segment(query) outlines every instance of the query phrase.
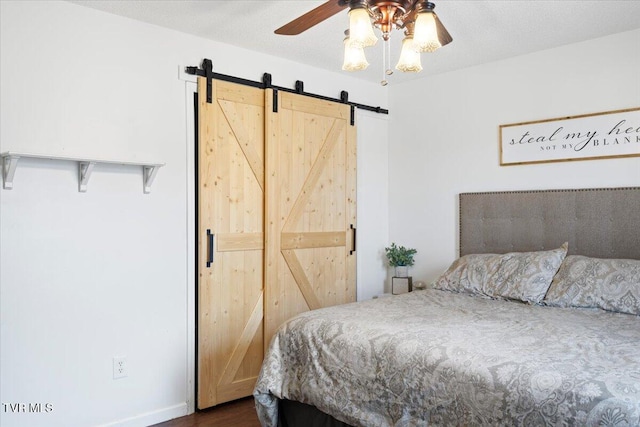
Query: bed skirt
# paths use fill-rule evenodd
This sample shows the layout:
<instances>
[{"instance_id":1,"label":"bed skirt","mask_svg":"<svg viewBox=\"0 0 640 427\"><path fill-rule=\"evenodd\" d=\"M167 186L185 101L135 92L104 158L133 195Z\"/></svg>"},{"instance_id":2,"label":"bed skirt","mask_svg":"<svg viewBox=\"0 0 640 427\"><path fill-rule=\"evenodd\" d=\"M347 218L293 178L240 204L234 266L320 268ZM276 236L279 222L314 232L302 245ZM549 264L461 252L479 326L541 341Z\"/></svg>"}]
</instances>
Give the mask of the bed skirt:
<instances>
[{"instance_id":1,"label":"bed skirt","mask_svg":"<svg viewBox=\"0 0 640 427\"><path fill-rule=\"evenodd\" d=\"M316 408L316 407L295 401L287 400L279 400L278 427L352 427L349 425L340 421Z\"/></svg>"}]
</instances>

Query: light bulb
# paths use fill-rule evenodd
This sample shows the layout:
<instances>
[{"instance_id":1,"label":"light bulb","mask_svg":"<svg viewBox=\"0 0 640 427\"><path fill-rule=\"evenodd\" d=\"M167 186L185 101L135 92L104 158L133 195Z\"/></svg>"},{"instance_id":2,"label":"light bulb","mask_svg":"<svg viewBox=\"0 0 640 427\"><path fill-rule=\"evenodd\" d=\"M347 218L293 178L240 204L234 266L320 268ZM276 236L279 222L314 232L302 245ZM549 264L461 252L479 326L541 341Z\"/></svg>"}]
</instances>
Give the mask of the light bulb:
<instances>
[{"instance_id":1,"label":"light bulb","mask_svg":"<svg viewBox=\"0 0 640 427\"><path fill-rule=\"evenodd\" d=\"M349 26L350 36L350 42L355 46L362 48L374 45L377 41L377 37L375 36L369 15L366 9L362 7L351 8L349 12L350 28Z\"/></svg>"},{"instance_id":2,"label":"light bulb","mask_svg":"<svg viewBox=\"0 0 640 427\"><path fill-rule=\"evenodd\" d=\"M432 12L419 12L415 24L414 43L419 52L432 52L441 47L441 43L438 37L437 28L434 13Z\"/></svg>"},{"instance_id":3,"label":"light bulb","mask_svg":"<svg viewBox=\"0 0 640 427\"><path fill-rule=\"evenodd\" d=\"M366 58L364 51L362 47L355 46L350 42L350 37L346 37L344 40L344 60L342 70L349 71L357 71L366 69L369 65Z\"/></svg>"},{"instance_id":4,"label":"light bulb","mask_svg":"<svg viewBox=\"0 0 640 427\"><path fill-rule=\"evenodd\" d=\"M419 72L423 70L421 63L420 53L416 49L414 45L414 39L410 36L406 36L403 40L402 44L402 48L399 60L395 68L404 72Z\"/></svg>"}]
</instances>

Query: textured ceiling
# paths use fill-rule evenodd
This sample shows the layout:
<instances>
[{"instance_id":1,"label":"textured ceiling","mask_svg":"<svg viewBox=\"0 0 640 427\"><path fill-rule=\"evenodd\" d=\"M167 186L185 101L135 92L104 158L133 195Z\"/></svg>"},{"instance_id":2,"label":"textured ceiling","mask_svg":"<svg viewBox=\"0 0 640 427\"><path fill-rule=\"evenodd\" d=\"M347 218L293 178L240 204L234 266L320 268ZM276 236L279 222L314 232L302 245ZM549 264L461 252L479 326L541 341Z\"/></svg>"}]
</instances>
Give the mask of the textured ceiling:
<instances>
[{"instance_id":1,"label":"textured ceiling","mask_svg":"<svg viewBox=\"0 0 640 427\"><path fill-rule=\"evenodd\" d=\"M451 44L433 53L422 54L423 72L417 74L397 72L389 79L392 83L444 72L640 28L640 0L540 0L536 1L514 0L443 0L436 2L436 12L454 39ZM322 1L247 1L227 0L207 1L133 0L72 0L77 4L207 38L285 58L316 67L337 71L341 68L343 31L349 26L346 10L297 36L280 36L273 33L275 29L319 5ZM350 73L355 77L379 83L382 76L382 48L380 40L376 46L366 49L367 57L371 65L366 71ZM392 36L392 66L397 62L402 34L395 30Z\"/></svg>"}]
</instances>

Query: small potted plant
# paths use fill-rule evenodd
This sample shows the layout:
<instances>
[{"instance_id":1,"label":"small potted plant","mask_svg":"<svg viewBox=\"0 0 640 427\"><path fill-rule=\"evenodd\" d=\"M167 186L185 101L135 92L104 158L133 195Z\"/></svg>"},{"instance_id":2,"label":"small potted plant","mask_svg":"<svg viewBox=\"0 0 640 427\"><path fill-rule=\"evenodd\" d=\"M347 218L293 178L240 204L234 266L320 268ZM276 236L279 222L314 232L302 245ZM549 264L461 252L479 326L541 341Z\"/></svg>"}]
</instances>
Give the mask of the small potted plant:
<instances>
[{"instance_id":1,"label":"small potted plant","mask_svg":"<svg viewBox=\"0 0 640 427\"><path fill-rule=\"evenodd\" d=\"M408 277L408 267L414 265L414 256L417 252L417 250L412 248L406 248L403 246L398 246L393 242L390 247L386 247L385 250L389 265L395 267L395 277Z\"/></svg>"}]
</instances>

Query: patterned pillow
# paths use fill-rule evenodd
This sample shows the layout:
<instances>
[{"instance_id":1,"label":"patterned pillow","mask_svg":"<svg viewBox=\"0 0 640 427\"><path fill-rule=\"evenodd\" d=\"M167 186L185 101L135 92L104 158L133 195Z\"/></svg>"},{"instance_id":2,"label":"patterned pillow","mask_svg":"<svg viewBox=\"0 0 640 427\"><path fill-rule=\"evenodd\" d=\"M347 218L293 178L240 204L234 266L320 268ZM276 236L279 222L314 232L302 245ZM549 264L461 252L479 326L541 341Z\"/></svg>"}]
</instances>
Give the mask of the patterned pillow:
<instances>
[{"instance_id":1,"label":"patterned pillow","mask_svg":"<svg viewBox=\"0 0 640 427\"><path fill-rule=\"evenodd\" d=\"M640 315L640 260L612 259L602 259L573 255L567 257L553 281L544 300L544 304L565 307L595 307L610 311Z\"/></svg>"},{"instance_id":2,"label":"patterned pillow","mask_svg":"<svg viewBox=\"0 0 640 427\"><path fill-rule=\"evenodd\" d=\"M491 254L471 254L458 258L448 269L435 283L434 288L449 291L467 293L478 295L484 295L483 287L491 273L495 268L496 260L499 255Z\"/></svg>"},{"instance_id":3,"label":"patterned pillow","mask_svg":"<svg viewBox=\"0 0 640 427\"><path fill-rule=\"evenodd\" d=\"M500 255L494 254L476 254L464 256L455 261L443 275L436 281L435 288L440 289L506 299L518 300L530 303L540 303L547 292L554 276L566 255L568 244L564 243L560 248L548 251L526 252L517 252Z\"/></svg>"}]
</instances>

